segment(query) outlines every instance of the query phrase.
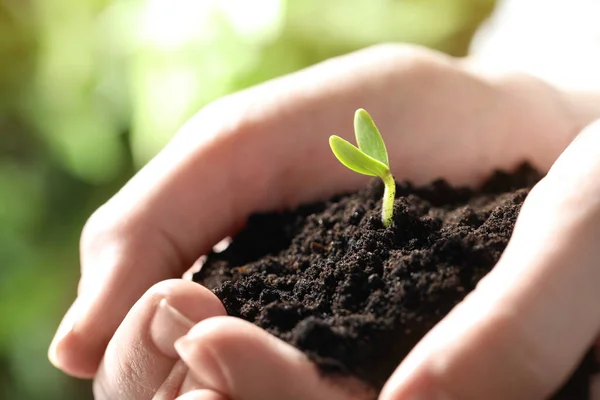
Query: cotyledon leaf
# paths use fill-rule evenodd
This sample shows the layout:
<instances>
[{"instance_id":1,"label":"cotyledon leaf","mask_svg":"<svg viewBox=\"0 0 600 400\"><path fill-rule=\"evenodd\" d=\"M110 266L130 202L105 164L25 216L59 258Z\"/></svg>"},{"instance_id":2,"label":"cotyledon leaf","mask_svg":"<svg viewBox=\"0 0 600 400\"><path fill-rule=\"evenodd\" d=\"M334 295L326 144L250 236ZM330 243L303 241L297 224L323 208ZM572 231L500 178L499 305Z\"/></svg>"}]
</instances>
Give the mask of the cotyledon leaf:
<instances>
[{"instance_id":1,"label":"cotyledon leaf","mask_svg":"<svg viewBox=\"0 0 600 400\"><path fill-rule=\"evenodd\" d=\"M363 109L359 109L355 112L354 123L355 135L359 149L367 155L377 160L385 165L389 168L389 161L387 151L382 137L374 122L368 113Z\"/></svg>"},{"instance_id":2,"label":"cotyledon leaf","mask_svg":"<svg viewBox=\"0 0 600 400\"><path fill-rule=\"evenodd\" d=\"M343 165L354 171L365 175L383 177L389 174L389 168L379 161L369 156L359 149L347 141L338 136L334 135L330 137L329 142L332 150L334 154Z\"/></svg>"}]
</instances>

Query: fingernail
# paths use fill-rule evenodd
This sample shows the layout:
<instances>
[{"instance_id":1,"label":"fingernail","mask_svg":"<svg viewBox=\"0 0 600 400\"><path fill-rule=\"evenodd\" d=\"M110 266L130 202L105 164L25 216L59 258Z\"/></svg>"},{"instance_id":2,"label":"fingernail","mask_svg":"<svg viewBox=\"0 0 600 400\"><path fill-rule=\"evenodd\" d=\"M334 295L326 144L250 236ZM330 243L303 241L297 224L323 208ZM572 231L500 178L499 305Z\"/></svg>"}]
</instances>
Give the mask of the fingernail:
<instances>
[{"instance_id":1,"label":"fingernail","mask_svg":"<svg viewBox=\"0 0 600 400\"><path fill-rule=\"evenodd\" d=\"M156 347L164 354L174 358L178 357L177 353L174 347L175 342L189 331L193 327L193 322L169 304L166 299L162 299L157 306L155 313L150 326L150 335Z\"/></svg>"},{"instance_id":2,"label":"fingernail","mask_svg":"<svg viewBox=\"0 0 600 400\"><path fill-rule=\"evenodd\" d=\"M48 358L53 365L59 368L63 365L61 357L62 355L61 346L68 334L72 331L78 317L79 307L78 299L76 299L64 316L50 345L48 353Z\"/></svg>"},{"instance_id":3,"label":"fingernail","mask_svg":"<svg viewBox=\"0 0 600 400\"><path fill-rule=\"evenodd\" d=\"M188 357L191 352L194 345L194 341L189 339L187 336L184 336L180 338L175 342L174 347L176 351L183 361L185 361Z\"/></svg>"}]
</instances>

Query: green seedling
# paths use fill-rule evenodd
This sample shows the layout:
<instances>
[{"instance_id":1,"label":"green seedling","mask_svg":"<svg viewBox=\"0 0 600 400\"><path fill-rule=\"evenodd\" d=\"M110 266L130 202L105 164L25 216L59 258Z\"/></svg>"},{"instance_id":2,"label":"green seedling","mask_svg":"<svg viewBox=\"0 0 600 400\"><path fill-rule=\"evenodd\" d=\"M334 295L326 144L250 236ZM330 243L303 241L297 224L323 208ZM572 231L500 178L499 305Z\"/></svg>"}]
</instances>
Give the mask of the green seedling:
<instances>
[{"instance_id":1,"label":"green seedling","mask_svg":"<svg viewBox=\"0 0 600 400\"><path fill-rule=\"evenodd\" d=\"M377 176L384 182L385 188L382 203L382 222L385 227L390 226L393 216L393 210L395 195L395 180L390 171L387 151L384 142L380 133L369 114L363 109L358 109L355 114L354 121L354 125L355 135L358 146L357 147L338 136L334 135L329 138L329 143L334 154L341 163L348 168L358 173L370 176Z\"/></svg>"}]
</instances>

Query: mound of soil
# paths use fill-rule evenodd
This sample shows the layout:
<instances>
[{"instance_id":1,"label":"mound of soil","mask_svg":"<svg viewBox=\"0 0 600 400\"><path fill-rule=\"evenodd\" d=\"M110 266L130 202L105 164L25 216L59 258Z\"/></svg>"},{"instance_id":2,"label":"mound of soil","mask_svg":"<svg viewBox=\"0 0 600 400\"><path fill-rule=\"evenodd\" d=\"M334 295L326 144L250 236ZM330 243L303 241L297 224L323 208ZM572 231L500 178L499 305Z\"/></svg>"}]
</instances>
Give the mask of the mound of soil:
<instances>
[{"instance_id":1,"label":"mound of soil","mask_svg":"<svg viewBox=\"0 0 600 400\"><path fill-rule=\"evenodd\" d=\"M477 191L464 188L454 188L440 179L424 187L415 187L408 183L397 184L394 223L385 229L380 220L382 184L376 179L364 190L301 207L293 211L253 215L224 252L210 254L194 280L213 290L222 301L229 314L249 321L305 352L325 374L351 375L357 377L378 392L396 367L421 338L476 286L477 282L493 268L507 244L522 204L530 189L542 177L527 165L511 174L497 172ZM595 364L591 351L571 379L554 398L585 399L589 397L589 376Z\"/></svg>"}]
</instances>

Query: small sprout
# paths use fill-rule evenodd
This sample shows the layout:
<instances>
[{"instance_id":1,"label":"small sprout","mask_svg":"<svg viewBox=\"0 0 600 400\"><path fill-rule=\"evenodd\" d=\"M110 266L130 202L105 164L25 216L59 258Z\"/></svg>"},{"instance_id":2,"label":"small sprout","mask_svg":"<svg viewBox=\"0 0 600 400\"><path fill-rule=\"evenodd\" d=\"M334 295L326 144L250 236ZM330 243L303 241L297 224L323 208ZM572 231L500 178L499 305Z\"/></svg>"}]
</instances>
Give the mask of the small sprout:
<instances>
[{"instance_id":1,"label":"small sprout","mask_svg":"<svg viewBox=\"0 0 600 400\"><path fill-rule=\"evenodd\" d=\"M363 109L358 109L355 114L354 123L355 134L358 146L358 148L344 139L334 135L329 138L329 143L334 154L341 163L348 168L358 173L370 176L378 176L384 183L385 187L382 205L382 222L385 227L390 226L393 216L393 210L395 195L395 180L390 171L387 151L381 135L369 114Z\"/></svg>"}]
</instances>

